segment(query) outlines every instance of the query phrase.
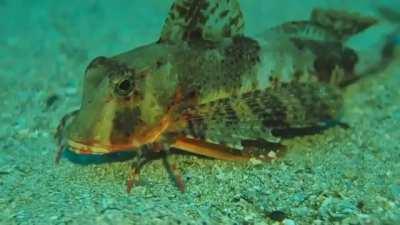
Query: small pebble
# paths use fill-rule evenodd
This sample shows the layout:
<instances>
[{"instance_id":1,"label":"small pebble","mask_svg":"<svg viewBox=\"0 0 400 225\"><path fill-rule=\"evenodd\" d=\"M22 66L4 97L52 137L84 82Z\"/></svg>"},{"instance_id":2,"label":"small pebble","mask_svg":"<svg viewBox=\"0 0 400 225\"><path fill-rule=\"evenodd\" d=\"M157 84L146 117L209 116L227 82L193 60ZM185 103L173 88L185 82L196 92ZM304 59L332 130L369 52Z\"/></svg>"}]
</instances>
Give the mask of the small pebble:
<instances>
[{"instance_id":1,"label":"small pebble","mask_svg":"<svg viewBox=\"0 0 400 225\"><path fill-rule=\"evenodd\" d=\"M252 164L250 165L259 165L263 163L260 159L252 158L251 158L249 162Z\"/></svg>"},{"instance_id":2,"label":"small pebble","mask_svg":"<svg viewBox=\"0 0 400 225\"><path fill-rule=\"evenodd\" d=\"M273 158L273 159L277 158L276 152L274 151L270 151L269 153L268 151L268 156L269 158Z\"/></svg>"},{"instance_id":3,"label":"small pebble","mask_svg":"<svg viewBox=\"0 0 400 225\"><path fill-rule=\"evenodd\" d=\"M295 221L294 221L290 219L284 219L283 222L284 225L296 225Z\"/></svg>"}]
</instances>

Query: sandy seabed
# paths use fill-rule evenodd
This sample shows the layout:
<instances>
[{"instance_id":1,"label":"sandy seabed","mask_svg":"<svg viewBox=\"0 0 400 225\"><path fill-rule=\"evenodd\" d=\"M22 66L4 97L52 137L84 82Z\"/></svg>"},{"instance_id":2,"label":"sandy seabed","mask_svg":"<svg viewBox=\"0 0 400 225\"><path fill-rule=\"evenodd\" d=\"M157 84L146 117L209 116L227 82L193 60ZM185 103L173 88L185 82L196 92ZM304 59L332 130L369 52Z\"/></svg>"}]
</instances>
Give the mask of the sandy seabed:
<instances>
[{"instance_id":1,"label":"sandy seabed","mask_svg":"<svg viewBox=\"0 0 400 225\"><path fill-rule=\"evenodd\" d=\"M136 188L128 195L124 189L130 161L85 165L63 158L58 166L54 165L55 146L53 138L54 131L61 117L66 113L79 107L83 71L92 58L101 55L110 56L156 40L171 2L158 0L140 1L119 0L118 4L103 0L38 1L10 0L0 0L0 224L227 224L280 224L270 218L275 216L285 218L282 224L400 224L400 61L398 56L386 70L359 82L346 90L343 120L350 125L351 129L332 128L320 134L284 141L290 151L282 159L266 164L224 162L187 155L176 155L171 157L183 170L187 191L181 194L171 180L164 168L162 162L157 160L146 166L142 172L142 185ZM251 35L277 24L294 19L306 19L313 6L334 7L375 15L375 5L364 1L309 1L298 3L289 0L275 1L249 1L241 0L247 24L247 33ZM399 3L382 0L382 4L400 8ZM55 101L49 107L50 98Z\"/></svg>"}]
</instances>

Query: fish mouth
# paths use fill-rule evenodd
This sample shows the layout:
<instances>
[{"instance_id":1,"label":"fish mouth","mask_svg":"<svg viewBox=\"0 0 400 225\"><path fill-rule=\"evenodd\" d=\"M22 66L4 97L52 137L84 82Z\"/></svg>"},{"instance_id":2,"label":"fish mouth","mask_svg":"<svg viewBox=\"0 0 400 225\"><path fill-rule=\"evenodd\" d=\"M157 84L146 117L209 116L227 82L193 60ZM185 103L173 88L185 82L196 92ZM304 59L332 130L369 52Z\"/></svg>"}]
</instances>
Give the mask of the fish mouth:
<instances>
[{"instance_id":1,"label":"fish mouth","mask_svg":"<svg viewBox=\"0 0 400 225\"><path fill-rule=\"evenodd\" d=\"M62 148L67 148L71 151L78 154L84 154L88 155L90 154L99 155L119 152L130 151L134 149L134 144L129 143L119 144L111 144L103 143L97 140L93 140L85 138L78 140L76 140L81 138L71 137L70 134L70 130L68 129L79 112L79 110L75 110L65 115L60 122L57 128L55 136L58 145Z\"/></svg>"},{"instance_id":2,"label":"fish mouth","mask_svg":"<svg viewBox=\"0 0 400 225\"><path fill-rule=\"evenodd\" d=\"M160 123L154 126L150 127L143 126L138 128L135 133L130 133L127 136L121 135L114 137L107 131L114 128L105 123L105 126L97 126L96 120L90 121L94 123L86 123L85 119L89 119L85 117L79 117L82 115L75 112L71 115L66 116L60 127L60 138L59 145L67 147L71 151L78 154L83 154L90 155L88 154L99 155L120 152L133 151L137 151L144 145L153 143L159 140L160 137L167 128L170 123L170 118L168 117L162 119Z\"/></svg>"}]
</instances>

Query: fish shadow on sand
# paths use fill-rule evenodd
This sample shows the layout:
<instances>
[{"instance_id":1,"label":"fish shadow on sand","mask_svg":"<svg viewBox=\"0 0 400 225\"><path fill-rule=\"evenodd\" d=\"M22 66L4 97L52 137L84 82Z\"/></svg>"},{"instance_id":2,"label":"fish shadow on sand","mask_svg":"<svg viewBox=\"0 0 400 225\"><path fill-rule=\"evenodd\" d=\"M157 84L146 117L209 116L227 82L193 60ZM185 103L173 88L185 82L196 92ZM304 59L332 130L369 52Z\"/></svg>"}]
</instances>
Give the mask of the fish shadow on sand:
<instances>
[{"instance_id":1,"label":"fish shadow on sand","mask_svg":"<svg viewBox=\"0 0 400 225\"><path fill-rule=\"evenodd\" d=\"M136 152L124 152L112 153L101 155L84 155L75 153L71 151L67 150L68 151L64 151L63 156L67 158L70 162L77 164L83 165L100 164L110 163L115 162L122 162L126 161L131 160L136 156Z\"/></svg>"}]
</instances>

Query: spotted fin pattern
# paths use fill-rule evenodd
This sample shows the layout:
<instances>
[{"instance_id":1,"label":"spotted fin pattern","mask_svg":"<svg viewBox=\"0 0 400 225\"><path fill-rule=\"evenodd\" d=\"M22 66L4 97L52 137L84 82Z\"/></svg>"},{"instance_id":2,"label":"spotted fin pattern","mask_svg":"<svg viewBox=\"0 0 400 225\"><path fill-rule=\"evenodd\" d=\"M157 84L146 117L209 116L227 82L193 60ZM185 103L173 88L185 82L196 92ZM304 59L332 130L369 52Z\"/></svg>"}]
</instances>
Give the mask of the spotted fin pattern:
<instances>
[{"instance_id":1,"label":"spotted fin pattern","mask_svg":"<svg viewBox=\"0 0 400 225\"><path fill-rule=\"evenodd\" d=\"M160 42L178 43L184 41L206 40L207 41L217 42L224 38L231 37L242 34L244 26L243 16L238 3L236 0L178 0L173 4L165 23L159 41Z\"/></svg>"},{"instance_id":2,"label":"spotted fin pattern","mask_svg":"<svg viewBox=\"0 0 400 225\"><path fill-rule=\"evenodd\" d=\"M357 14L334 10L318 9L314 9L311 14L310 19L305 21L296 21L288 22L270 29L267 33L287 35L287 37L305 40L325 42L341 42L345 41L350 37L361 32L377 23L377 20L370 17L361 16Z\"/></svg>"},{"instance_id":3,"label":"spotted fin pattern","mask_svg":"<svg viewBox=\"0 0 400 225\"><path fill-rule=\"evenodd\" d=\"M304 83L292 82L290 83L283 83L277 86L269 88L265 90L257 90L239 95L210 102L187 110L188 126L186 133L189 137L205 140L212 143L219 144L225 144L232 148L241 149L243 140L264 140L270 142L277 142L276 138L271 133L274 129L297 128L320 126L321 122L331 120L337 117L337 111L343 103L338 89L331 85L325 85L318 83Z\"/></svg>"},{"instance_id":4,"label":"spotted fin pattern","mask_svg":"<svg viewBox=\"0 0 400 225\"><path fill-rule=\"evenodd\" d=\"M379 21L371 17L358 15L360 14L346 12L337 10L327 9L314 9L311 14L310 21L320 26L330 30L334 31L341 40L345 40L349 37L353 35L357 34L374 25Z\"/></svg>"}]
</instances>

